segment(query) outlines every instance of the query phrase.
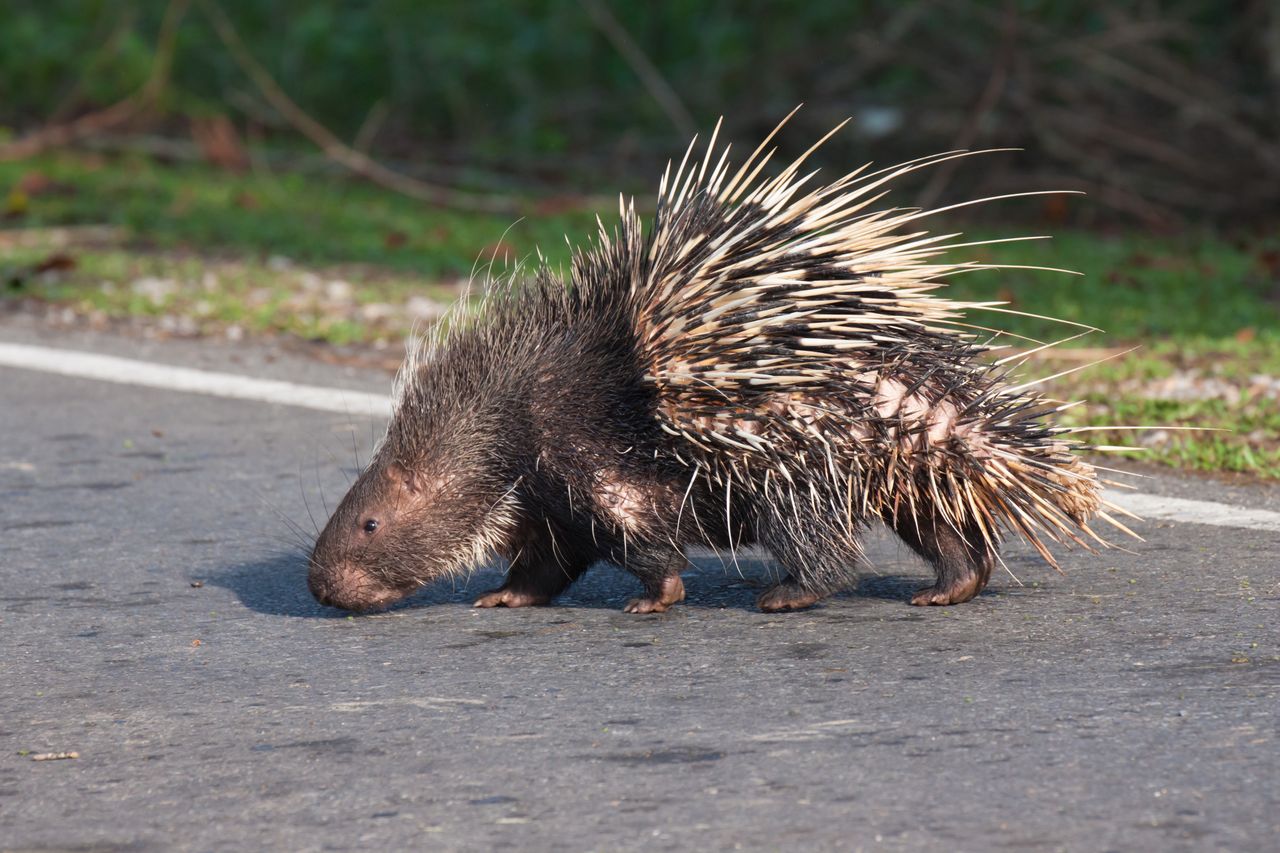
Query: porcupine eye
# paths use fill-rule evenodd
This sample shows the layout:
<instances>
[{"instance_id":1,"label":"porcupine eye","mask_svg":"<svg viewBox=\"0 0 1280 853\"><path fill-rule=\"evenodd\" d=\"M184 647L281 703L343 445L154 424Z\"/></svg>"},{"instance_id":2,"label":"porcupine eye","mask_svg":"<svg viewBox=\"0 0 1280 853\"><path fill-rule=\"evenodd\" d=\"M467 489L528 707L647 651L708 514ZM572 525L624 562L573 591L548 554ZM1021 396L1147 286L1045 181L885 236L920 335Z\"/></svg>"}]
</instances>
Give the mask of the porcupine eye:
<instances>
[{"instance_id":1,"label":"porcupine eye","mask_svg":"<svg viewBox=\"0 0 1280 853\"><path fill-rule=\"evenodd\" d=\"M370 518L363 523L363 530L367 533L372 534L378 529L379 525L378 520Z\"/></svg>"}]
</instances>

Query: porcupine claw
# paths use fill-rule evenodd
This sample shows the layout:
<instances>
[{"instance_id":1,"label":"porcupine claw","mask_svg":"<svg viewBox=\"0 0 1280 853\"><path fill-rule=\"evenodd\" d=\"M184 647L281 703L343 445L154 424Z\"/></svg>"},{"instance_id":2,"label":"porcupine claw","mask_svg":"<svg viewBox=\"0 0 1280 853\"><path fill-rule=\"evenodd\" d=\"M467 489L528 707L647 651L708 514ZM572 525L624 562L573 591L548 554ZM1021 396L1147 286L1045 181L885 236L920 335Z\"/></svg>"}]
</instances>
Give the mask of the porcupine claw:
<instances>
[{"instance_id":1,"label":"porcupine claw","mask_svg":"<svg viewBox=\"0 0 1280 853\"><path fill-rule=\"evenodd\" d=\"M624 608L624 612L636 614L657 613L665 612L673 605L685 599L685 590L682 580L677 573L664 578L658 594L635 598L628 601Z\"/></svg>"},{"instance_id":2,"label":"porcupine claw","mask_svg":"<svg viewBox=\"0 0 1280 853\"><path fill-rule=\"evenodd\" d=\"M916 606L947 605L962 603L968 601L977 595L985 585L978 574L972 574L952 581L945 586L938 585L918 590L911 599L911 604Z\"/></svg>"},{"instance_id":3,"label":"porcupine claw","mask_svg":"<svg viewBox=\"0 0 1280 853\"><path fill-rule=\"evenodd\" d=\"M822 598L819 594L805 590L798 585L788 580L774 585L761 594L757 601L758 608L765 612L782 612L806 609L813 606Z\"/></svg>"},{"instance_id":4,"label":"porcupine claw","mask_svg":"<svg viewBox=\"0 0 1280 853\"><path fill-rule=\"evenodd\" d=\"M518 589L508 586L503 586L483 594L474 602L473 607L480 608L507 607L511 608L531 606L544 606L550 602L551 596Z\"/></svg>"}]
</instances>

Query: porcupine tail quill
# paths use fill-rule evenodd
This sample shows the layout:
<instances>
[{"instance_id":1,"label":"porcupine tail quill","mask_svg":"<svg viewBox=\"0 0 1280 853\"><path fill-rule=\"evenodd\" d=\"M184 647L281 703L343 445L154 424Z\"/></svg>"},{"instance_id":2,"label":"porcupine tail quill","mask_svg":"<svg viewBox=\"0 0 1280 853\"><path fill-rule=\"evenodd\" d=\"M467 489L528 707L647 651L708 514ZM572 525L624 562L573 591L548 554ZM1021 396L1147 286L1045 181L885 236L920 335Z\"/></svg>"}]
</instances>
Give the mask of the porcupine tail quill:
<instances>
[{"instance_id":1,"label":"porcupine tail quill","mask_svg":"<svg viewBox=\"0 0 1280 853\"><path fill-rule=\"evenodd\" d=\"M938 296L947 275L1002 265L942 259L947 250L978 243L950 243L958 234L930 235L911 226L936 211L874 207L895 179L913 171L977 152L949 152L873 172L867 165L828 184L813 186L814 172L800 173L807 158L829 135L774 177L760 177L773 152L769 144L788 116L736 171L713 135L700 162L692 158L696 138L675 171L663 175L653 228L646 237L632 204L623 204L620 228L574 258L574 281L598 283L631 302L647 381L655 389L662 428L684 440L686 464L725 489L753 489L779 518L791 516L806 523L775 526L835 540L831 553L858 551L857 530L869 519L930 518L966 535L979 534L993 552L1004 531L1022 535L1056 568L1048 543L1108 546L1088 525L1095 516L1134 536L1111 512L1129 513L1103 500L1094 468L1075 453L1082 445L1046 419L1065 407L1011 381L1003 365L979 358L990 347L977 343L965 312L1000 309L1001 303L962 302ZM773 546L814 552L812 543L788 542L785 536Z\"/></svg>"}]
</instances>

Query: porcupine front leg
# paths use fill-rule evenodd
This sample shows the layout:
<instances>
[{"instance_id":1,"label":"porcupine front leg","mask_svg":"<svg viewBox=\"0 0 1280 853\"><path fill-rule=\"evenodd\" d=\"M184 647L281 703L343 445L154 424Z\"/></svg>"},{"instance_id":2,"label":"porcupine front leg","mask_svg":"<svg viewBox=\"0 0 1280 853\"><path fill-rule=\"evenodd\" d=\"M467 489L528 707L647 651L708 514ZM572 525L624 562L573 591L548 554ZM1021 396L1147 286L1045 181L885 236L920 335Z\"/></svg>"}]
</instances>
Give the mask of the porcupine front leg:
<instances>
[{"instance_id":1,"label":"porcupine front leg","mask_svg":"<svg viewBox=\"0 0 1280 853\"><path fill-rule=\"evenodd\" d=\"M624 612L638 614L664 612L685 598L685 589L679 573L689 566L687 559L681 551L667 545L644 549L628 548L625 556L619 562L625 569L638 577L644 586L644 595L629 600L624 607Z\"/></svg>"},{"instance_id":2,"label":"porcupine front leg","mask_svg":"<svg viewBox=\"0 0 1280 853\"><path fill-rule=\"evenodd\" d=\"M959 531L935 513L923 512L917 518L902 506L896 515L886 514L886 521L902 539L933 566L937 577L935 585L916 591L910 603L917 606L958 604L972 599L986 586L994 566L996 556L975 524L964 525Z\"/></svg>"},{"instance_id":3,"label":"porcupine front leg","mask_svg":"<svg viewBox=\"0 0 1280 853\"><path fill-rule=\"evenodd\" d=\"M481 595L473 604L480 608L540 606L548 604L580 576L594 560L594 555L573 547L569 537L555 535L550 526L540 529L530 522L516 551L511 556L507 575L502 586Z\"/></svg>"}]
</instances>

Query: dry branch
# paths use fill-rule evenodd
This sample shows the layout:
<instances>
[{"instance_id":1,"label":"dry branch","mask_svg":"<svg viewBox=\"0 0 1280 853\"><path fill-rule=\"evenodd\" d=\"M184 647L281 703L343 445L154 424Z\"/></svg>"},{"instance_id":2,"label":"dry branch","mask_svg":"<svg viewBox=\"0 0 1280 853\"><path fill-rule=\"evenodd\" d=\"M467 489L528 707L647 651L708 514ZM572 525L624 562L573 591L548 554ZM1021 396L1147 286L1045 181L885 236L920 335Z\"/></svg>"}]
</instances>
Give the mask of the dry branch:
<instances>
[{"instance_id":1,"label":"dry branch","mask_svg":"<svg viewBox=\"0 0 1280 853\"><path fill-rule=\"evenodd\" d=\"M189 0L171 0L163 18L150 74L139 90L111 106L85 115L66 123L47 126L11 143L0 146L0 162L25 159L52 148L63 147L83 138L94 135L124 124L151 109L168 83L178 28L189 6Z\"/></svg>"},{"instance_id":2,"label":"dry branch","mask_svg":"<svg viewBox=\"0 0 1280 853\"><path fill-rule=\"evenodd\" d=\"M682 137L691 138L696 132L696 124L679 96L648 57L604 3L599 0L578 0L595 24L629 65L657 103L663 110Z\"/></svg>"},{"instance_id":3,"label":"dry branch","mask_svg":"<svg viewBox=\"0 0 1280 853\"><path fill-rule=\"evenodd\" d=\"M507 214L516 213L527 205L523 199L512 196L471 193L424 182L396 172L342 142L336 135L297 105L251 53L220 6L213 0L197 0L236 63L255 85L264 98L292 127L319 147L331 160L380 185L409 197L442 207L479 212Z\"/></svg>"},{"instance_id":4,"label":"dry branch","mask_svg":"<svg viewBox=\"0 0 1280 853\"><path fill-rule=\"evenodd\" d=\"M1005 19L1001 47L995 59L987 82L973 109L951 145L949 150L968 150L977 138L983 123L994 108L1005 90L1009 75L1009 67L1013 61L1013 51L1018 29L1018 13L1016 4L1010 2L1005 5ZM950 181L960 161L952 158L932 171L928 182L917 198L917 206L923 209L931 208Z\"/></svg>"}]
</instances>

